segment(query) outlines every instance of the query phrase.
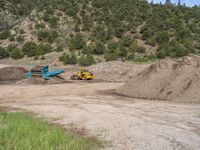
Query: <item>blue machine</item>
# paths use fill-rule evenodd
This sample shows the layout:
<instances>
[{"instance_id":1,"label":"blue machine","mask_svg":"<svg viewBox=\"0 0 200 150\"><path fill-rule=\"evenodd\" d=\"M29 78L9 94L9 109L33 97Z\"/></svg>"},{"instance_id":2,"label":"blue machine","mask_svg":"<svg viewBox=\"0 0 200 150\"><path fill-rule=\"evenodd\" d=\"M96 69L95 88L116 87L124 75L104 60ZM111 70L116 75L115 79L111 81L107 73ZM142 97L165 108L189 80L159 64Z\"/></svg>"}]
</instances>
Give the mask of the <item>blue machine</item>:
<instances>
[{"instance_id":1,"label":"blue machine","mask_svg":"<svg viewBox=\"0 0 200 150\"><path fill-rule=\"evenodd\" d=\"M25 74L26 79L27 78L30 78L34 76L36 76L41 77L45 79L49 79L54 76L56 76L60 74L65 72L65 71L60 69L52 71L53 72L49 72L49 66L38 66L34 67L30 67L30 71Z\"/></svg>"}]
</instances>

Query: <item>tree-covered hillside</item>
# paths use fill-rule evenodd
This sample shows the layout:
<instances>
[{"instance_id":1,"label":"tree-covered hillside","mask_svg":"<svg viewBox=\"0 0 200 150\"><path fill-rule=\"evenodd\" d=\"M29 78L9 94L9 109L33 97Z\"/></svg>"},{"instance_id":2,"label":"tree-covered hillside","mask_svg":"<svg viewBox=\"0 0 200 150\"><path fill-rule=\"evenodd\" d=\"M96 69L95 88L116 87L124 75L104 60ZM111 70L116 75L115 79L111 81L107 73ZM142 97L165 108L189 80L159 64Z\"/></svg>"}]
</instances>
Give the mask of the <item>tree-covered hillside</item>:
<instances>
[{"instance_id":1,"label":"tree-covered hillside","mask_svg":"<svg viewBox=\"0 0 200 150\"><path fill-rule=\"evenodd\" d=\"M155 4L150 4L145 0L6 0L0 0L0 8L9 14L11 19L19 22L15 26L7 30L1 30L0 35L1 44L0 53L0 58L11 57L15 59L21 58L25 55L30 57L34 56L36 60L40 56L53 51L66 51L59 59L67 63L79 63L88 61L86 65L100 61L106 60L107 61L119 59L124 60L144 60L169 57L181 57L193 53L200 53L200 7L195 7L191 8L180 5L176 6L168 2L164 5ZM0 22L9 24L10 18L7 23L5 19Z\"/></svg>"}]
</instances>

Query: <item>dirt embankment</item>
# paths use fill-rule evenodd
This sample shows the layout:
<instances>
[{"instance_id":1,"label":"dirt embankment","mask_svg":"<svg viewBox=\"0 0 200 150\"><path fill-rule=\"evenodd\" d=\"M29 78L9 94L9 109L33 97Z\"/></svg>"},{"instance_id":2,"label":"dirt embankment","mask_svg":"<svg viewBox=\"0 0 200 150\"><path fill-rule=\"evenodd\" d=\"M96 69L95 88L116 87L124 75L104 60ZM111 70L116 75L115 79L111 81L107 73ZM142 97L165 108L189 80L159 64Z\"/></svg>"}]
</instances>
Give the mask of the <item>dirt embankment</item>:
<instances>
[{"instance_id":1,"label":"dirt embankment","mask_svg":"<svg viewBox=\"0 0 200 150\"><path fill-rule=\"evenodd\" d=\"M95 74L95 79L104 81L113 82L126 82L132 80L137 73L145 69L150 64L137 64L129 63L118 61L111 61L113 62L108 62L96 64L91 66L87 68Z\"/></svg>"},{"instance_id":2,"label":"dirt embankment","mask_svg":"<svg viewBox=\"0 0 200 150\"><path fill-rule=\"evenodd\" d=\"M117 93L127 96L137 98L148 99L165 100L185 102L195 102L200 103L200 59L197 55L192 57L186 57L181 59L177 61L169 60L162 60L153 64L143 71L137 74L137 75L132 81L128 83L117 91Z\"/></svg>"},{"instance_id":3,"label":"dirt embankment","mask_svg":"<svg viewBox=\"0 0 200 150\"><path fill-rule=\"evenodd\" d=\"M25 78L25 73L28 71L22 67L10 66L4 66L6 67L1 67L0 70L0 81L16 80L20 80Z\"/></svg>"}]
</instances>

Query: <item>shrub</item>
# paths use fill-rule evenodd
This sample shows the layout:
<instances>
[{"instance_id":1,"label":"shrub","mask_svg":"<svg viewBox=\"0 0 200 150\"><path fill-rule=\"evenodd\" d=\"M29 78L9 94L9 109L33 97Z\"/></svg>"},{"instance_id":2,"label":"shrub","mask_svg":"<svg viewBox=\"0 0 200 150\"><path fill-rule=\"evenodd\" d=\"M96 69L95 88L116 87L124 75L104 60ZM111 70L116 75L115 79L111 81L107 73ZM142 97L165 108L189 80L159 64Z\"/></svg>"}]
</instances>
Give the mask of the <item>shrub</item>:
<instances>
[{"instance_id":1,"label":"shrub","mask_svg":"<svg viewBox=\"0 0 200 150\"><path fill-rule=\"evenodd\" d=\"M184 45L183 46L189 50L190 52L194 53L195 49L194 51L195 47L194 49L194 44L192 39L183 39L179 42L182 42L180 43Z\"/></svg>"},{"instance_id":2,"label":"shrub","mask_svg":"<svg viewBox=\"0 0 200 150\"><path fill-rule=\"evenodd\" d=\"M129 36L123 36L120 41L121 45L127 47L129 47L132 42L132 38Z\"/></svg>"},{"instance_id":3,"label":"shrub","mask_svg":"<svg viewBox=\"0 0 200 150\"><path fill-rule=\"evenodd\" d=\"M37 49L35 55L40 56L40 55L44 55L44 54L52 52L52 48L51 45L47 44L42 44L44 43L40 44L37 46Z\"/></svg>"},{"instance_id":4,"label":"shrub","mask_svg":"<svg viewBox=\"0 0 200 150\"><path fill-rule=\"evenodd\" d=\"M149 38L146 40L146 44L153 46L156 46L156 39L154 38Z\"/></svg>"},{"instance_id":5,"label":"shrub","mask_svg":"<svg viewBox=\"0 0 200 150\"><path fill-rule=\"evenodd\" d=\"M45 60L47 58L43 55L40 59L41 60Z\"/></svg>"},{"instance_id":6,"label":"shrub","mask_svg":"<svg viewBox=\"0 0 200 150\"><path fill-rule=\"evenodd\" d=\"M180 57L188 55L189 51L181 44L174 40L171 42L170 41L170 45L171 57Z\"/></svg>"},{"instance_id":7,"label":"shrub","mask_svg":"<svg viewBox=\"0 0 200 150\"><path fill-rule=\"evenodd\" d=\"M7 39L10 35L11 34L9 30L3 30L5 31L1 31L0 34L0 40Z\"/></svg>"},{"instance_id":8,"label":"shrub","mask_svg":"<svg viewBox=\"0 0 200 150\"><path fill-rule=\"evenodd\" d=\"M166 53L165 49L163 49L159 50L156 54L157 58L160 59L164 59L166 57Z\"/></svg>"},{"instance_id":9,"label":"shrub","mask_svg":"<svg viewBox=\"0 0 200 150\"><path fill-rule=\"evenodd\" d=\"M141 47L137 47L136 50L136 52L141 53L146 53L146 51L145 47L139 46Z\"/></svg>"},{"instance_id":10,"label":"shrub","mask_svg":"<svg viewBox=\"0 0 200 150\"><path fill-rule=\"evenodd\" d=\"M38 56L33 56L35 57L32 59L37 60L40 58Z\"/></svg>"},{"instance_id":11,"label":"shrub","mask_svg":"<svg viewBox=\"0 0 200 150\"><path fill-rule=\"evenodd\" d=\"M108 43L107 46L107 51L110 52L115 52L117 48L119 45L117 42L112 42L112 41Z\"/></svg>"},{"instance_id":12,"label":"shrub","mask_svg":"<svg viewBox=\"0 0 200 150\"><path fill-rule=\"evenodd\" d=\"M6 48L0 47L0 59L3 59L9 57L9 52L5 49Z\"/></svg>"},{"instance_id":13,"label":"shrub","mask_svg":"<svg viewBox=\"0 0 200 150\"><path fill-rule=\"evenodd\" d=\"M119 57L126 57L128 55L128 51L126 47L121 47L123 46L119 47L118 52Z\"/></svg>"},{"instance_id":14,"label":"shrub","mask_svg":"<svg viewBox=\"0 0 200 150\"><path fill-rule=\"evenodd\" d=\"M50 15L46 13L45 13L43 17L44 22L45 21L49 21L50 19Z\"/></svg>"},{"instance_id":15,"label":"shrub","mask_svg":"<svg viewBox=\"0 0 200 150\"><path fill-rule=\"evenodd\" d=\"M22 52L29 57L31 57L37 55L37 48L38 48L36 43L34 42L27 42L23 45L22 50Z\"/></svg>"},{"instance_id":16,"label":"shrub","mask_svg":"<svg viewBox=\"0 0 200 150\"><path fill-rule=\"evenodd\" d=\"M7 49L8 53L11 53L14 49L18 48L13 44L9 44L11 45L8 45L6 49Z\"/></svg>"},{"instance_id":17,"label":"shrub","mask_svg":"<svg viewBox=\"0 0 200 150\"><path fill-rule=\"evenodd\" d=\"M186 38L190 38L191 36L191 32L188 28L180 27L180 29L179 27L176 35L176 38L179 40Z\"/></svg>"},{"instance_id":18,"label":"shrub","mask_svg":"<svg viewBox=\"0 0 200 150\"><path fill-rule=\"evenodd\" d=\"M79 24L76 24L74 28L75 33L76 32L80 32L80 29Z\"/></svg>"},{"instance_id":19,"label":"shrub","mask_svg":"<svg viewBox=\"0 0 200 150\"><path fill-rule=\"evenodd\" d=\"M96 63L95 58L91 55L83 55L79 58L78 62L80 65L85 66L89 66Z\"/></svg>"},{"instance_id":20,"label":"shrub","mask_svg":"<svg viewBox=\"0 0 200 150\"><path fill-rule=\"evenodd\" d=\"M86 44L86 43L84 39L82 34L79 33L77 34L73 37L70 39L69 46L70 50L79 50L83 48Z\"/></svg>"},{"instance_id":21,"label":"shrub","mask_svg":"<svg viewBox=\"0 0 200 150\"><path fill-rule=\"evenodd\" d=\"M59 45L55 50L56 52L60 52L64 50L63 47L64 46Z\"/></svg>"},{"instance_id":22,"label":"shrub","mask_svg":"<svg viewBox=\"0 0 200 150\"><path fill-rule=\"evenodd\" d=\"M98 42L97 42L95 46L94 53L95 54L100 55L104 53L106 49L104 45L102 44L104 43Z\"/></svg>"},{"instance_id":23,"label":"shrub","mask_svg":"<svg viewBox=\"0 0 200 150\"><path fill-rule=\"evenodd\" d=\"M20 29L20 34L24 34L26 32L22 29Z\"/></svg>"},{"instance_id":24,"label":"shrub","mask_svg":"<svg viewBox=\"0 0 200 150\"><path fill-rule=\"evenodd\" d=\"M44 41L48 38L49 34L50 33L46 30L39 30L37 34L37 36L38 40L43 41Z\"/></svg>"},{"instance_id":25,"label":"shrub","mask_svg":"<svg viewBox=\"0 0 200 150\"><path fill-rule=\"evenodd\" d=\"M117 38L121 38L123 36L124 30L122 27L118 27L120 28L115 28L115 29L114 33Z\"/></svg>"},{"instance_id":26,"label":"shrub","mask_svg":"<svg viewBox=\"0 0 200 150\"><path fill-rule=\"evenodd\" d=\"M93 54L95 49L95 46L92 44L89 45L84 47L82 51L82 54L87 54L85 55L92 54Z\"/></svg>"},{"instance_id":27,"label":"shrub","mask_svg":"<svg viewBox=\"0 0 200 150\"><path fill-rule=\"evenodd\" d=\"M47 22L49 22L51 27L54 28L56 28L58 25L58 23L60 19L58 17L54 16L53 16L51 17L50 17L49 21Z\"/></svg>"},{"instance_id":28,"label":"shrub","mask_svg":"<svg viewBox=\"0 0 200 150\"><path fill-rule=\"evenodd\" d=\"M15 35L10 35L9 37L9 41L15 41Z\"/></svg>"},{"instance_id":29,"label":"shrub","mask_svg":"<svg viewBox=\"0 0 200 150\"><path fill-rule=\"evenodd\" d=\"M10 57L14 59L19 59L23 58L23 55L21 49L17 48L16 48L13 50L12 51L10 54Z\"/></svg>"},{"instance_id":30,"label":"shrub","mask_svg":"<svg viewBox=\"0 0 200 150\"><path fill-rule=\"evenodd\" d=\"M24 36L20 35L19 34L16 38L17 42L21 43L24 42Z\"/></svg>"},{"instance_id":31,"label":"shrub","mask_svg":"<svg viewBox=\"0 0 200 150\"><path fill-rule=\"evenodd\" d=\"M106 52L104 55L104 59L107 61L113 61L118 59L118 54L115 52Z\"/></svg>"},{"instance_id":32,"label":"shrub","mask_svg":"<svg viewBox=\"0 0 200 150\"><path fill-rule=\"evenodd\" d=\"M56 30L52 30L49 35L48 38L48 42L53 43L55 40L59 35L57 31Z\"/></svg>"},{"instance_id":33,"label":"shrub","mask_svg":"<svg viewBox=\"0 0 200 150\"><path fill-rule=\"evenodd\" d=\"M41 29L45 28L45 24L43 23L36 23L35 28L37 29Z\"/></svg>"},{"instance_id":34,"label":"shrub","mask_svg":"<svg viewBox=\"0 0 200 150\"><path fill-rule=\"evenodd\" d=\"M55 30L39 30L37 34L38 41L39 40L44 42L48 42L53 43L58 36L59 35L57 31Z\"/></svg>"},{"instance_id":35,"label":"shrub","mask_svg":"<svg viewBox=\"0 0 200 150\"><path fill-rule=\"evenodd\" d=\"M156 59L153 59L148 56L144 56L144 57L133 58L135 59L132 61L137 62L148 62Z\"/></svg>"},{"instance_id":36,"label":"shrub","mask_svg":"<svg viewBox=\"0 0 200 150\"><path fill-rule=\"evenodd\" d=\"M135 59L135 55L133 54L132 54L128 55L128 57L126 59L131 61Z\"/></svg>"},{"instance_id":37,"label":"shrub","mask_svg":"<svg viewBox=\"0 0 200 150\"><path fill-rule=\"evenodd\" d=\"M59 60L63 62L65 64L77 64L77 58L75 54L74 53L70 54L68 54L64 53L63 55L59 57Z\"/></svg>"},{"instance_id":38,"label":"shrub","mask_svg":"<svg viewBox=\"0 0 200 150\"><path fill-rule=\"evenodd\" d=\"M156 42L159 43L167 43L170 39L169 33L166 31L161 31L163 32L159 32L156 37Z\"/></svg>"}]
</instances>

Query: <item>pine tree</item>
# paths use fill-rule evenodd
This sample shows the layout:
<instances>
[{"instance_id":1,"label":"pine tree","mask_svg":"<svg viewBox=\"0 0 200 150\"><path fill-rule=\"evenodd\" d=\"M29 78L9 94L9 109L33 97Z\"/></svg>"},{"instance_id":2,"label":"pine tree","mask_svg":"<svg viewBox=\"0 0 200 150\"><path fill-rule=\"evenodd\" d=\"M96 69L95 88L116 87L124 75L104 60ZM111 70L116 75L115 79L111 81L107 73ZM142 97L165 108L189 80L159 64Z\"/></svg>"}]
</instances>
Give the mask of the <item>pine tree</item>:
<instances>
[{"instance_id":1,"label":"pine tree","mask_svg":"<svg viewBox=\"0 0 200 150\"><path fill-rule=\"evenodd\" d=\"M166 5L171 5L171 0L166 0L166 4L165 2Z\"/></svg>"},{"instance_id":2,"label":"pine tree","mask_svg":"<svg viewBox=\"0 0 200 150\"><path fill-rule=\"evenodd\" d=\"M181 0L178 1L178 6L181 6Z\"/></svg>"}]
</instances>

